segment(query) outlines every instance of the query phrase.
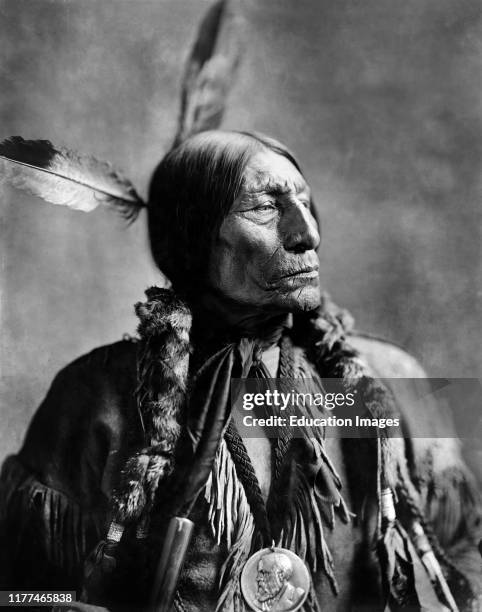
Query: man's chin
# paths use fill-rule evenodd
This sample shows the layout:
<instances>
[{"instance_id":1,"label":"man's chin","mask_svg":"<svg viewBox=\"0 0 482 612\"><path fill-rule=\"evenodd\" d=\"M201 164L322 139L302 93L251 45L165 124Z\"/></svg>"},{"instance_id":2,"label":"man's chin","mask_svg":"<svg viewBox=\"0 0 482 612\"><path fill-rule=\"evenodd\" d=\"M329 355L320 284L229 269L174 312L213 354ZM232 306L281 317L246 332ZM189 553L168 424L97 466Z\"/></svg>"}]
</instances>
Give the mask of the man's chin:
<instances>
[{"instance_id":1,"label":"man's chin","mask_svg":"<svg viewBox=\"0 0 482 612\"><path fill-rule=\"evenodd\" d=\"M288 312L307 312L315 309L321 304L321 292L319 286L306 286L304 287L295 289L284 295L279 295L277 298L278 305L284 310Z\"/></svg>"}]
</instances>

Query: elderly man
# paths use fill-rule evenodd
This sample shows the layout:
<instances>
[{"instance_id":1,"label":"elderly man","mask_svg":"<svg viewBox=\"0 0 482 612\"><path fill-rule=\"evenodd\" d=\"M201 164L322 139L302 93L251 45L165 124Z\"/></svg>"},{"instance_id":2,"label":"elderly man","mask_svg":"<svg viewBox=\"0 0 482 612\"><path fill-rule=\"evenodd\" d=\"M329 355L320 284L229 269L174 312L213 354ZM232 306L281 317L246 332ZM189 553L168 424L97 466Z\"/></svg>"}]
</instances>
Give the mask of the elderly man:
<instances>
[{"instance_id":1,"label":"elderly man","mask_svg":"<svg viewBox=\"0 0 482 612\"><path fill-rule=\"evenodd\" d=\"M153 175L149 196L149 232L153 258L172 283L172 290L149 289L147 302L137 305L140 337L97 349L62 370L33 419L20 453L5 462L2 476L5 573L3 588L82 590L88 602L115 610L143 610L151 589L160 548L169 518L183 509L196 525L177 586L175 609L184 612L248 610L240 584L253 554L274 545L296 554L297 562L309 571L308 593L302 611L399 608L442 610L471 607L480 588L480 559L477 552L479 503L455 440L406 440L377 435L361 439L326 439L322 429L309 427L295 435L287 429L278 436L241 437L230 413L230 379L252 377L304 378L313 390L323 392L334 378L346 392L357 393L371 418L401 416L409 431L422 372L413 359L391 344L352 333L350 316L333 304L320 287L317 251L320 237L313 196L297 161L281 143L257 134L211 131L189 138L166 155ZM439 561L443 576L426 569L427 552ZM407 377L389 389L378 378ZM436 408L427 401L424 416L436 421Z\"/></svg>"}]
</instances>

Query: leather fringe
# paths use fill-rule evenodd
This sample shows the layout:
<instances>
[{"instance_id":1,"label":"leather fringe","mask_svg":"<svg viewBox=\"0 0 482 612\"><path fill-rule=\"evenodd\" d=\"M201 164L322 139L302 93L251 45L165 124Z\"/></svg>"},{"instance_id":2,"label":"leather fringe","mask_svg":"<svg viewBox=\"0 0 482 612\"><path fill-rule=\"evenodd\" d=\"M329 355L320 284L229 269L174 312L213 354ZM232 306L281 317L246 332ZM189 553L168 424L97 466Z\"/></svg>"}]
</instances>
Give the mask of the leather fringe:
<instances>
[{"instance_id":1,"label":"leather fringe","mask_svg":"<svg viewBox=\"0 0 482 612\"><path fill-rule=\"evenodd\" d=\"M339 483L337 475L328 459L321 443L317 440L311 440L317 459L317 469L310 479L304 474L306 466L294 464L294 495L292 505L279 538L279 545L291 550L307 562L312 572L322 569L328 578L332 590L336 595L338 588L332 555L326 543L323 530L323 522L327 523L330 528L334 528L335 510L344 522L350 521L350 513L338 490ZM242 484L237 476L235 464L224 438L217 452L213 469L206 484L205 497L209 505L208 517L213 536L219 545L223 539L230 551L221 571L220 586L221 592L215 612L242 612L244 608L243 598L240 592L239 577L244 564L255 546L256 535L254 518ZM319 490L316 484L319 469L329 469L330 475L337 485L333 495L328 497L325 490ZM304 612L315 612L319 609L314 591L303 607ZM327 467L320 467L322 461L324 466L325 457L328 462Z\"/></svg>"},{"instance_id":2,"label":"leather fringe","mask_svg":"<svg viewBox=\"0 0 482 612\"><path fill-rule=\"evenodd\" d=\"M481 496L474 478L467 470L462 467L447 468L440 474L433 474L433 479L427 494L426 504L427 512L429 518L442 546L449 547L462 537L477 539L477 533L482 538L481 515L480 511L481 505Z\"/></svg>"},{"instance_id":3,"label":"leather fringe","mask_svg":"<svg viewBox=\"0 0 482 612\"><path fill-rule=\"evenodd\" d=\"M6 521L9 517L16 518L20 527L16 537L19 543L24 535L21 527L28 524L28 515L35 513L41 520L42 527L44 531L42 540L45 544L46 560L74 575L86 554L88 528L92 530L93 522L75 502L62 493L41 483L23 467L16 457L10 456L5 460L0 479L0 507L2 511L0 522Z\"/></svg>"},{"instance_id":4,"label":"leather fringe","mask_svg":"<svg viewBox=\"0 0 482 612\"><path fill-rule=\"evenodd\" d=\"M249 556L252 548L255 529L254 519L242 484L237 476L235 465L224 439L220 443L215 459L214 465L205 488L205 497L209 505L209 521L213 535L218 544L224 539L230 552L221 569L220 578L220 586L221 592L217 603L216 612L244 612L245 606L240 592L239 577L245 562Z\"/></svg>"}]
</instances>

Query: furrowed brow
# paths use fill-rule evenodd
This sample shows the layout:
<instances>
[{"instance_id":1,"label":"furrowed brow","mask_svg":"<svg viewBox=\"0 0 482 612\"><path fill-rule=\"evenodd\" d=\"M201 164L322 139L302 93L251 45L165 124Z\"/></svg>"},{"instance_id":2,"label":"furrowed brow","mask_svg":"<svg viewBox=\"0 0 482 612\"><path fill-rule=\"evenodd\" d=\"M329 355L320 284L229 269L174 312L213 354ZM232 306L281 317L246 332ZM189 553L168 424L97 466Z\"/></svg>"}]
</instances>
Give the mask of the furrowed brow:
<instances>
[{"instance_id":1,"label":"furrowed brow","mask_svg":"<svg viewBox=\"0 0 482 612\"><path fill-rule=\"evenodd\" d=\"M266 193L275 196L281 196L286 195L292 192L293 187L297 195L298 194L309 189L306 184L298 182L292 184L286 180L270 179L266 180L264 179L259 181L254 187L253 192L258 193Z\"/></svg>"}]
</instances>

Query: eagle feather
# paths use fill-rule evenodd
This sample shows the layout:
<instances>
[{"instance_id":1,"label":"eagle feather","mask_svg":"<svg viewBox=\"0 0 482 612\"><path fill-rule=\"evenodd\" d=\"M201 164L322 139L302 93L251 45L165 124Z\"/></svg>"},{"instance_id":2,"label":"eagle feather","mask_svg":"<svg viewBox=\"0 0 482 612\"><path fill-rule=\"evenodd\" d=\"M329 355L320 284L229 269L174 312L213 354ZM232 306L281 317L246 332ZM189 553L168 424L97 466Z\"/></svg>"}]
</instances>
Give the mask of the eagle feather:
<instances>
[{"instance_id":1,"label":"eagle feather","mask_svg":"<svg viewBox=\"0 0 482 612\"><path fill-rule=\"evenodd\" d=\"M177 133L174 142L175 147L188 137L203 131L219 128L225 110L227 97L234 81L244 46L244 21L238 6L240 0L221 0L210 7L201 24L185 69L182 85L180 114Z\"/></svg>"},{"instance_id":2,"label":"eagle feather","mask_svg":"<svg viewBox=\"0 0 482 612\"><path fill-rule=\"evenodd\" d=\"M54 147L49 140L26 140L16 136L0 142L0 178L16 188L27 192L55 205L60 205L85 212L90 212L102 204L110 206L128 220L133 221L145 204L139 196L131 182L109 164L91 156L81 155L69 149Z\"/></svg>"}]
</instances>

